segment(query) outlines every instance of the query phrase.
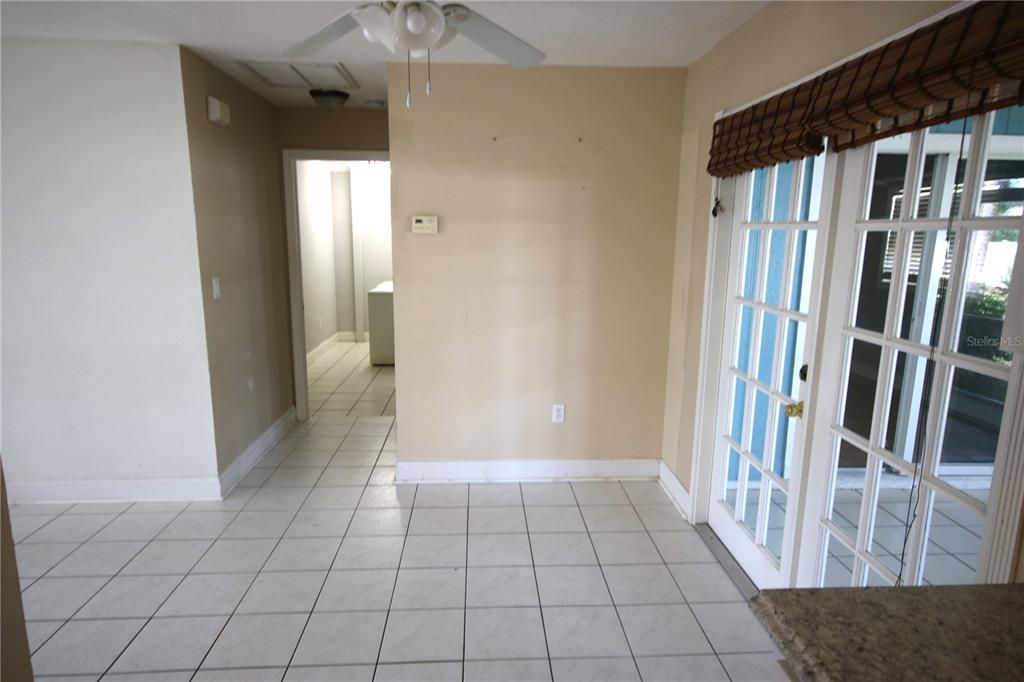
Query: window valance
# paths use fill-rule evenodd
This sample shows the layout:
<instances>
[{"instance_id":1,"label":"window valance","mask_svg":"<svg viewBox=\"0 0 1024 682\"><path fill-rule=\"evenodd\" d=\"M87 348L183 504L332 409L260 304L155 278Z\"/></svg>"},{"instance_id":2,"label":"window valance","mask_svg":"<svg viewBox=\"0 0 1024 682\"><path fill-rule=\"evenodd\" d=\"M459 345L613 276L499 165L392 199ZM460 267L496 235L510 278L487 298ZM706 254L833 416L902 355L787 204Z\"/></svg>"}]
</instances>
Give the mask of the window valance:
<instances>
[{"instance_id":1,"label":"window valance","mask_svg":"<svg viewBox=\"0 0 1024 682\"><path fill-rule=\"evenodd\" d=\"M826 137L837 151L866 144L874 140L1024 102L1024 2L979 2L837 66L820 75L715 122L708 173L722 178L758 168L822 153Z\"/></svg>"}]
</instances>

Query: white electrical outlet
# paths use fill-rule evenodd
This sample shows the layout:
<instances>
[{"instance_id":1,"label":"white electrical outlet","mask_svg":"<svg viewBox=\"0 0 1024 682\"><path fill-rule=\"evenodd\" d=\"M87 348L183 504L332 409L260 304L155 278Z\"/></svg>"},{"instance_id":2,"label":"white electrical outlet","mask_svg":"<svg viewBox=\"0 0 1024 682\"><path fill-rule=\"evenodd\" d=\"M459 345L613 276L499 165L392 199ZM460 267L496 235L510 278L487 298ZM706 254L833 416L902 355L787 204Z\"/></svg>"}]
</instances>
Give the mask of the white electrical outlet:
<instances>
[{"instance_id":1,"label":"white electrical outlet","mask_svg":"<svg viewBox=\"0 0 1024 682\"><path fill-rule=\"evenodd\" d=\"M552 423L563 423L565 415L565 408L564 404L553 404L552 407L551 419Z\"/></svg>"},{"instance_id":2,"label":"white electrical outlet","mask_svg":"<svg viewBox=\"0 0 1024 682\"><path fill-rule=\"evenodd\" d=\"M221 297L221 291L220 278L216 276L212 278L212 293L214 300L219 300Z\"/></svg>"}]
</instances>

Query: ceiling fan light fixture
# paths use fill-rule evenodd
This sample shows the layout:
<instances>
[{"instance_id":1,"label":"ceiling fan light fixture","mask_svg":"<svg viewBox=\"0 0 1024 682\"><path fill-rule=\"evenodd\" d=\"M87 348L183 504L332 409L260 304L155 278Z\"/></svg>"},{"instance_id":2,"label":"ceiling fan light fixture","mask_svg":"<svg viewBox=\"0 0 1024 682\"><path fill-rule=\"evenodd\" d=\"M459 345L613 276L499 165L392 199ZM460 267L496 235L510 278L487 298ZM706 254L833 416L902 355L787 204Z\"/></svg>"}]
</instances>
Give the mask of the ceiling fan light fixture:
<instances>
[{"instance_id":1,"label":"ceiling fan light fixture","mask_svg":"<svg viewBox=\"0 0 1024 682\"><path fill-rule=\"evenodd\" d=\"M422 34L426 30L427 24L427 19L417 5L411 5L406 11L406 20L405 18L406 27L410 32L416 35Z\"/></svg>"},{"instance_id":2,"label":"ceiling fan light fixture","mask_svg":"<svg viewBox=\"0 0 1024 682\"><path fill-rule=\"evenodd\" d=\"M367 40L381 45L394 54L396 50L394 34L391 17L388 11L380 5L368 5L352 11L352 16L362 28L363 33Z\"/></svg>"},{"instance_id":3,"label":"ceiling fan light fixture","mask_svg":"<svg viewBox=\"0 0 1024 682\"><path fill-rule=\"evenodd\" d=\"M381 44L393 54L400 50L406 53L407 62L414 56L427 56L429 70L430 52L447 45L458 34L487 51L502 61L516 68L531 68L539 65L546 59L543 52L484 16L459 3L438 4L444 0L406 0L401 2L387 1L360 6L329 22L319 30L287 50L285 54L292 60L305 58L323 50L359 27L369 42Z\"/></svg>"},{"instance_id":4,"label":"ceiling fan light fixture","mask_svg":"<svg viewBox=\"0 0 1024 682\"><path fill-rule=\"evenodd\" d=\"M447 27L443 11L439 6L432 2L401 3L391 14L391 22L395 45L398 49L406 51L419 50L425 50L433 47L441 39ZM422 30L418 32L412 30L422 26Z\"/></svg>"}]
</instances>

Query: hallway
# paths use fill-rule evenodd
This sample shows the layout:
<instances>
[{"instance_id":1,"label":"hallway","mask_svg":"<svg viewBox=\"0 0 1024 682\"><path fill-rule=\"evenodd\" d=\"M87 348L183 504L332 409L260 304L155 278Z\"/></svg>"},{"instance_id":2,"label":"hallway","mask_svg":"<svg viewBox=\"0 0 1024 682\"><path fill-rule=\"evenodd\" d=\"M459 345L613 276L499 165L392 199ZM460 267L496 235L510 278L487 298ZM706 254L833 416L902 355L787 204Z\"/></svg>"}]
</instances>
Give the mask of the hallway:
<instances>
[{"instance_id":1,"label":"hallway","mask_svg":"<svg viewBox=\"0 0 1024 682\"><path fill-rule=\"evenodd\" d=\"M376 367L369 363L369 343L337 342L313 362L308 364L309 408L311 414L324 414L330 417L345 416L395 416L394 366Z\"/></svg>"}]
</instances>

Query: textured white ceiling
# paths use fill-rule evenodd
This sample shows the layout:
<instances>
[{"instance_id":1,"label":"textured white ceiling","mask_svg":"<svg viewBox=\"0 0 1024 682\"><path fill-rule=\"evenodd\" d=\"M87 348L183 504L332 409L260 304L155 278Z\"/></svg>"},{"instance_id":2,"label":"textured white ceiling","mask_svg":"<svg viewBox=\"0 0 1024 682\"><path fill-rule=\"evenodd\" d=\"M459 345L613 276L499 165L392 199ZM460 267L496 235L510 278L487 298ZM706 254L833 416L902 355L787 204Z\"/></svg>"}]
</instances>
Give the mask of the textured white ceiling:
<instances>
[{"instance_id":1,"label":"textured white ceiling","mask_svg":"<svg viewBox=\"0 0 1024 682\"><path fill-rule=\"evenodd\" d=\"M0 34L4 37L29 37L124 40L181 44L191 48L276 104L311 105L304 87L272 87L242 65L243 61L283 61L282 52L338 16L365 2L6 2L0 3ZM465 0L465 4L547 53L546 64L623 66L688 66L764 6L766 2L493 2ZM386 98L386 62L395 58L378 46L367 43L357 30L310 60L321 63L342 62L361 87L353 90L349 106L360 106L370 100ZM434 56L436 62L471 63L498 63L495 58L463 37L458 37Z\"/></svg>"}]
</instances>

